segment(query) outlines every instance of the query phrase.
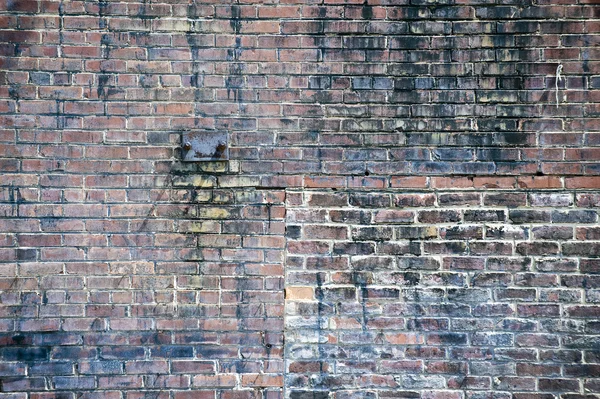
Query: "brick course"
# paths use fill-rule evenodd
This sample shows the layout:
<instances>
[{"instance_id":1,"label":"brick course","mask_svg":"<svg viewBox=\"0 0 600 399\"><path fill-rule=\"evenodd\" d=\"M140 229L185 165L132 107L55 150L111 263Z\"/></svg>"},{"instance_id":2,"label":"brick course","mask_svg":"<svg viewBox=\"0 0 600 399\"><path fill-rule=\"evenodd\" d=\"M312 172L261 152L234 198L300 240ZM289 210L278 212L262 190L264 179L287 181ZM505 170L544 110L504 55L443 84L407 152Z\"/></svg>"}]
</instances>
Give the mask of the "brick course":
<instances>
[{"instance_id":1,"label":"brick course","mask_svg":"<svg viewBox=\"0 0 600 399\"><path fill-rule=\"evenodd\" d=\"M599 51L600 15L595 1L395 0L246 0L132 1L0 0L0 399L98 398L119 399L326 399L406 397L429 399L583 399L600 395L599 316L600 194ZM181 133L204 130L227 131L230 161L182 163Z\"/></svg>"}]
</instances>

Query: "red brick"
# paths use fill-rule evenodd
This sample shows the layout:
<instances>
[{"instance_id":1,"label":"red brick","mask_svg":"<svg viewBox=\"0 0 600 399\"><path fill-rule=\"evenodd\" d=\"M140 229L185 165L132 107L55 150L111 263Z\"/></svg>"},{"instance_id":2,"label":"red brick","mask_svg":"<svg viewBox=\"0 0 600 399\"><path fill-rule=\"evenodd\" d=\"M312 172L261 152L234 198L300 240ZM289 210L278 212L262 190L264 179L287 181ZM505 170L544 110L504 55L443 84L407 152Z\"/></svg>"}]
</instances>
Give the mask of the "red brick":
<instances>
[{"instance_id":1,"label":"red brick","mask_svg":"<svg viewBox=\"0 0 600 399\"><path fill-rule=\"evenodd\" d=\"M553 189L562 187L562 182L560 177L552 176L525 176L517 178L517 182L518 186L522 188L543 189Z\"/></svg>"},{"instance_id":2,"label":"red brick","mask_svg":"<svg viewBox=\"0 0 600 399\"><path fill-rule=\"evenodd\" d=\"M259 375L250 374L242 375L242 386L263 387L283 387L283 376L279 375L257 374Z\"/></svg>"},{"instance_id":3,"label":"red brick","mask_svg":"<svg viewBox=\"0 0 600 399\"><path fill-rule=\"evenodd\" d=\"M205 390L193 390L191 391L185 391L175 392L174 397L176 399L215 399L215 391Z\"/></svg>"},{"instance_id":4,"label":"red brick","mask_svg":"<svg viewBox=\"0 0 600 399\"><path fill-rule=\"evenodd\" d=\"M582 176L580 177L567 177L563 180L565 180L565 188L576 189L586 188L589 189L595 189L600 188L600 177L586 177Z\"/></svg>"}]
</instances>

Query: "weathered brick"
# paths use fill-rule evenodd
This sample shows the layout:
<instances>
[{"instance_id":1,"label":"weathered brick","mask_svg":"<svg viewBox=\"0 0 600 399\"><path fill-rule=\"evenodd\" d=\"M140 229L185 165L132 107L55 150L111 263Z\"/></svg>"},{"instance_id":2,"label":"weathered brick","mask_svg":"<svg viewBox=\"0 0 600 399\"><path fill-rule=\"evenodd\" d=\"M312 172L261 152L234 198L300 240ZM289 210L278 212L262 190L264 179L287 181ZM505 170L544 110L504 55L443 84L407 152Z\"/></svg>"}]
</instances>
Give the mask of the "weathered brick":
<instances>
[{"instance_id":1,"label":"weathered brick","mask_svg":"<svg viewBox=\"0 0 600 399\"><path fill-rule=\"evenodd\" d=\"M296 1L232 4L208 0L190 4L100 3L19 1L0 5L0 154L0 328L1 386L7 398L165 398L282 399L284 386L291 399L381 397L476 399L545 399L558 395L573 399L597 392L598 276L598 158L597 33L600 29L592 0L566 5L540 0L533 4L501 4L472 0L450 5L421 0L371 3L359 0ZM181 163L181 133L226 132L230 160Z\"/></svg>"},{"instance_id":2,"label":"weathered brick","mask_svg":"<svg viewBox=\"0 0 600 399\"><path fill-rule=\"evenodd\" d=\"M352 229L352 239L359 241L363 240L370 241L379 241L392 239L393 231L391 227L361 227L363 228Z\"/></svg>"}]
</instances>

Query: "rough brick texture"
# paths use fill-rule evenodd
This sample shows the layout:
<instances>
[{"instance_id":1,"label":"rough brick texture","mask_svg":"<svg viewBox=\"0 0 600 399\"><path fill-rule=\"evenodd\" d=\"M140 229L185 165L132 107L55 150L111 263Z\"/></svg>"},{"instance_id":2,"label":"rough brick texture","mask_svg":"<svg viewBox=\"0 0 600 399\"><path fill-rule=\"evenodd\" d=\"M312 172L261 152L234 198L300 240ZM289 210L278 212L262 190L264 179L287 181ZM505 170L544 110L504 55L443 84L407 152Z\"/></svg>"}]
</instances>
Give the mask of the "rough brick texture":
<instances>
[{"instance_id":1,"label":"rough brick texture","mask_svg":"<svg viewBox=\"0 0 600 399\"><path fill-rule=\"evenodd\" d=\"M409 192L385 191L305 191L288 192L288 253L286 273L287 325L286 345L287 373L286 381L294 399L313 395L308 389L351 396L429 398L529 397L534 392L543 397L597 392L598 363L590 355L597 352L598 332L598 247L591 232L597 231L598 215L590 201L598 195L548 192L510 193L494 191Z\"/></svg>"},{"instance_id":2,"label":"rough brick texture","mask_svg":"<svg viewBox=\"0 0 600 399\"><path fill-rule=\"evenodd\" d=\"M600 397L600 57L600 8L597 0L85 0L0 0L0 399L385 399L390 397L433 399L587 399ZM230 161L182 163L181 134L209 130L227 132Z\"/></svg>"}]
</instances>

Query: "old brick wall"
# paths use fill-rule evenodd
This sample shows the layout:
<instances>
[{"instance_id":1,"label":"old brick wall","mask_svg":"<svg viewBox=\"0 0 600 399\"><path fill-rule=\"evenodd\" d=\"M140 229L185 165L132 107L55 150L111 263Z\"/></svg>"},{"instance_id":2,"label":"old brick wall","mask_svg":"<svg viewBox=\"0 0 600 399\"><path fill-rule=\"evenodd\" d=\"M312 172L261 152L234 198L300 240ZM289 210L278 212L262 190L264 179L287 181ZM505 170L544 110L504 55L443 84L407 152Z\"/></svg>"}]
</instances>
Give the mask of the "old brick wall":
<instances>
[{"instance_id":1,"label":"old brick wall","mask_svg":"<svg viewBox=\"0 0 600 399\"><path fill-rule=\"evenodd\" d=\"M600 118L600 8L595 0L103 0L0 0L0 399L282 399L416 398L431 399L588 399L600 397ZM228 133L229 161L182 163L181 134L208 130Z\"/></svg>"}]
</instances>

